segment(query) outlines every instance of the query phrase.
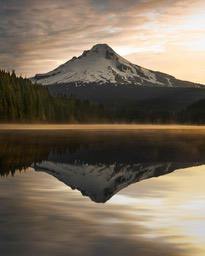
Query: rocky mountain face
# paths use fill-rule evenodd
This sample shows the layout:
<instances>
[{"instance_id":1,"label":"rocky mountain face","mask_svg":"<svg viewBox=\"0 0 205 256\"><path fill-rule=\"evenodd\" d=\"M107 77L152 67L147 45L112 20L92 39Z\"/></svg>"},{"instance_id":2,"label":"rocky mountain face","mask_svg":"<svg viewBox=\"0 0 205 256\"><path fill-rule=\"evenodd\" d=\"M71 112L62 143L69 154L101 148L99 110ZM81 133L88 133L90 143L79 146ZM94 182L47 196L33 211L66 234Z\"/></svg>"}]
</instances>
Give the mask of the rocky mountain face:
<instances>
[{"instance_id":1,"label":"rocky mountain face","mask_svg":"<svg viewBox=\"0 0 205 256\"><path fill-rule=\"evenodd\" d=\"M97 44L87 51L84 51L82 55L78 57L74 57L69 61L50 72L43 74L38 74L33 77L31 81L45 85L70 85L79 86L92 84L103 85L133 85L139 87L149 86L150 87L200 87L202 85L179 80L172 76L163 73L150 70L131 63L119 55L110 47L106 44Z\"/></svg>"}]
</instances>

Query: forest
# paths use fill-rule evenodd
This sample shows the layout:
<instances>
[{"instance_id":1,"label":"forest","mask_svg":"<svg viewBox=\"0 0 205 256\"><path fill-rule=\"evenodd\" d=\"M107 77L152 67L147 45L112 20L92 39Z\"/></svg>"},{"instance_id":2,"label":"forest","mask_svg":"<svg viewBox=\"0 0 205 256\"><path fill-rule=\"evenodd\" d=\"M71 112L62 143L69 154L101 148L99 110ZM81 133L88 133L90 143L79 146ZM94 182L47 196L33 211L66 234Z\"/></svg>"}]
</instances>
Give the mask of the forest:
<instances>
[{"instance_id":1,"label":"forest","mask_svg":"<svg viewBox=\"0 0 205 256\"><path fill-rule=\"evenodd\" d=\"M103 107L99 105L90 102L86 100L82 101L74 98L75 97L55 97L51 96L47 88L41 85L33 84L30 80L21 77L17 77L14 71L10 73L2 70L0 72L0 122L31 122L35 123L40 122L62 122L66 123L85 122L89 122L96 121L99 119L103 119Z\"/></svg>"},{"instance_id":2,"label":"forest","mask_svg":"<svg viewBox=\"0 0 205 256\"><path fill-rule=\"evenodd\" d=\"M7 72L3 70L0 70L0 123L7 123L5 122L14 123L163 123L170 123L201 124L205 124L205 99L196 102L179 111L176 109L174 111L164 107L166 102L160 102L160 100L148 100L142 104L136 101L136 103L128 103L117 107L104 104L104 105L84 99L78 99L72 95L68 96L55 96L51 95L47 87L42 85L34 84L28 79L16 76L15 72Z\"/></svg>"}]
</instances>

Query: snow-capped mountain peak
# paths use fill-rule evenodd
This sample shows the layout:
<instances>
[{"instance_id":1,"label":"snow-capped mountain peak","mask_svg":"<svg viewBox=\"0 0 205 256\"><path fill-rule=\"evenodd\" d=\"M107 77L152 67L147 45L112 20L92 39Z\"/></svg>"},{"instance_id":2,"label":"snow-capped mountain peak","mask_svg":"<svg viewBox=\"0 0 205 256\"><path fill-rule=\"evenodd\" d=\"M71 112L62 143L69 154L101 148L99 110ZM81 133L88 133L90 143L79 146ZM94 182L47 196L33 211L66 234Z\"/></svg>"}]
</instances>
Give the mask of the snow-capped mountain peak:
<instances>
[{"instance_id":1,"label":"snow-capped mountain peak","mask_svg":"<svg viewBox=\"0 0 205 256\"><path fill-rule=\"evenodd\" d=\"M77 85L94 84L130 84L138 86L158 86L167 87L190 86L197 86L192 83L185 82L176 79L172 76L158 72L152 71L131 63L116 53L109 45L105 44L96 44L89 50L84 51L79 57L74 57L70 60L64 64L58 67L52 71L45 74L38 74L32 79L33 81L44 85L59 84L73 84Z\"/></svg>"},{"instance_id":2,"label":"snow-capped mountain peak","mask_svg":"<svg viewBox=\"0 0 205 256\"><path fill-rule=\"evenodd\" d=\"M114 53L116 54L114 51L109 45L105 44L98 44L94 45L91 49L90 52L93 52L101 54L106 54L106 52Z\"/></svg>"}]
</instances>

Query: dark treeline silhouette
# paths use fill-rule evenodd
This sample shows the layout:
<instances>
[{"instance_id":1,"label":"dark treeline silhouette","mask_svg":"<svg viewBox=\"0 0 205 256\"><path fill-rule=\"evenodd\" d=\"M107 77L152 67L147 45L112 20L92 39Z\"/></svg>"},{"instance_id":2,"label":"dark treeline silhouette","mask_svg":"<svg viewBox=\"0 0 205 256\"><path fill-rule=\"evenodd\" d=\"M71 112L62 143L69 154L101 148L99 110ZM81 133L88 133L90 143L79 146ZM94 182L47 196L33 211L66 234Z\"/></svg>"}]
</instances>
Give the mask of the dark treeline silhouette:
<instances>
[{"instance_id":1,"label":"dark treeline silhouette","mask_svg":"<svg viewBox=\"0 0 205 256\"><path fill-rule=\"evenodd\" d=\"M34 84L28 79L17 77L14 71L11 73L3 71L0 71L0 122L29 122L38 123L42 122L71 123L126 123L188 123L205 124L205 98L192 104L182 110L178 110L177 107L173 108L166 108L166 100L159 99L155 98L140 102L136 100L136 103L132 101L117 105L104 105L84 99L78 99L72 96L52 96L46 86Z\"/></svg>"},{"instance_id":2,"label":"dark treeline silhouette","mask_svg":"<svg viewBox=\"0 0 205 256\"><path fill-rule=\"evenodd\" d=\"M156 124L205 124L205 98L204 100L200 100L188 106L182 110L164 108L164 104L161 104L160 100L156 101L149 100L144 103L137 103L135 104L131 103L124 106L118 106L111 109L105 107L105 112L104 117L105 115L110 122L131 123Z\"/></svg>"},{"instance_id":3,"label":"dark treeline silhouette","mask_svg":"<svg viewBox=\"0 0 205 256\"><path fill-rule=\"evenodd\" d=\"M102 106L95 104L85 100L83 101L76 99L72 97L67 98L61 97L52 97L49 93L47 88L41 85L33 84L29 79L25 79L21 77L17 77L14 71L11 73L3 71L0 71L0 121L5 122L9 121L10 122L91 122L94 120L102 119L104 117L102 115L103 111Z\"/></svg>"},{"instance_id":4,"label":"dark treeline silhouette","mask_svg":"<svg viewBox=\"0 0 205 256\"><path fill-rule=\"evenodd\" d=\"M182 110L181 117L181 122L188 122L200 124L205 124L205 98L194 103L189 106L183 111Z\"/></svg>"}]
</instances>

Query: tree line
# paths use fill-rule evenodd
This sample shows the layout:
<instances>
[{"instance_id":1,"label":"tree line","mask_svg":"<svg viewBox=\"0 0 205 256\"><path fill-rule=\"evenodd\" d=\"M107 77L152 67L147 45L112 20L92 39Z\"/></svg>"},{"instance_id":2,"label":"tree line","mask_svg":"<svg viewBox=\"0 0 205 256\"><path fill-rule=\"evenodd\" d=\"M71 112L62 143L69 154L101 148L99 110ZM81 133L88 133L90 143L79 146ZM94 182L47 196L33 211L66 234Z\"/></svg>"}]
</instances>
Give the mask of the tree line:
<instances>
[{"instance_id":1,"label":"tree line","mask_svg":"<svg viewBox=\"0 0 205 256\"><path fill-rule=\"evenodd\" d=\"M19 122L42 123L40 122L51 123L188 123L205 124L205 99L198 101L187 107L181 111L173 111L165 109L164 108L160 101L154 101L150 100L142 104L136 103L129 103L120 107L105 106L86 100L80 100L72 96L52 96L46 86L34 84L28 79L17 77L14 71L10 73L0 69L0 122Z\"/></svg>"},{"instance_id":2,"label":"tree line","mask_svg":"<svg viewBox=\"0 0 205 256\"><path fill-rule=\"evenodd\" d=\"M71 96L67 98L65 97L55 97L51 96L48 90L45 86L34 84L29 80L21 77L17 77L14 71L10 73L0 69L0 121L3 122L65 122L69 123L82 122L87 122L98 121L99 119L103 119L103 106L90 102L86 100L82 101L75 98Z\"/></svg>"}]
</instances>

